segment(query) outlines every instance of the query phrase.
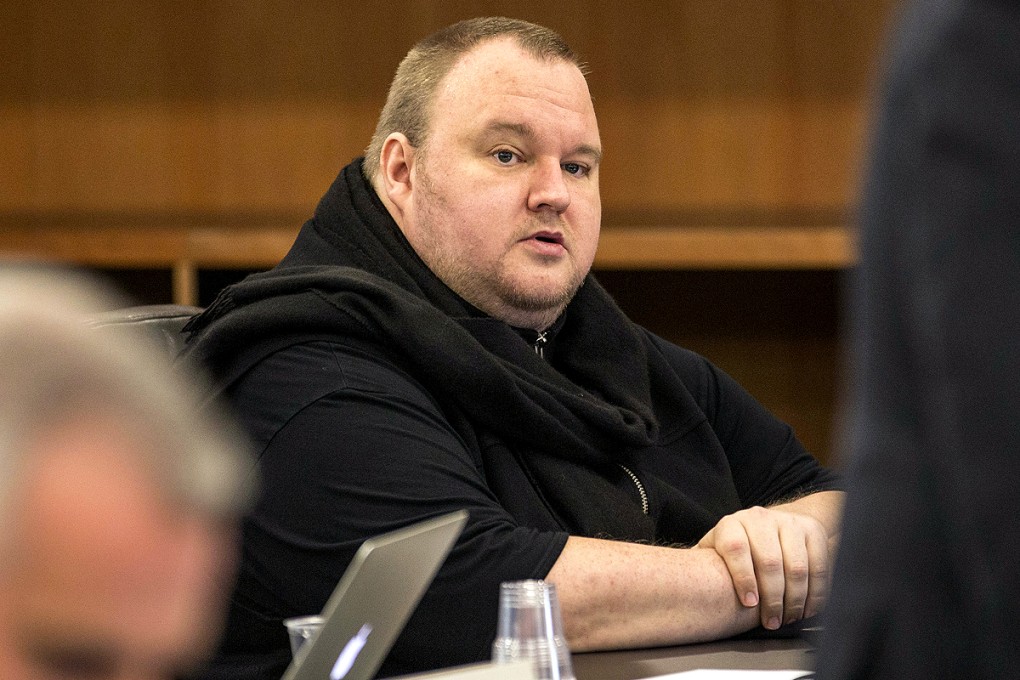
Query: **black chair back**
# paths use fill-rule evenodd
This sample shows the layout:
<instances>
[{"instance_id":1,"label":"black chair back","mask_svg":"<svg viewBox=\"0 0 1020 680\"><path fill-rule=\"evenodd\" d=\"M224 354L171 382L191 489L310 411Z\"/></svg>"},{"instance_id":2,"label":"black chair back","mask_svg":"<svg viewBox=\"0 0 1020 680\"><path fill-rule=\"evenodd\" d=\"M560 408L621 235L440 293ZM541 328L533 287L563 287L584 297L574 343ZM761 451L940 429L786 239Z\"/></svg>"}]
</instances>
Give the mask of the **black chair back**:
<instances>
[{"instance_id":1,"label":"black chair back","mask_svg":"<svg viewBox=\"0 0 1020 680\"><path fill-rule=\"evenodd\" d=\"M157 348L166 353L168 358L173 359L185 345L185 337L181 333L183 326L195 315L202 311L201 307L175 304L158 304L127 307L97 314L87 323L90 328L116 331L119 328L129 328L142 331L144 335L150 337Z\"/></svg>"}]
</instances>

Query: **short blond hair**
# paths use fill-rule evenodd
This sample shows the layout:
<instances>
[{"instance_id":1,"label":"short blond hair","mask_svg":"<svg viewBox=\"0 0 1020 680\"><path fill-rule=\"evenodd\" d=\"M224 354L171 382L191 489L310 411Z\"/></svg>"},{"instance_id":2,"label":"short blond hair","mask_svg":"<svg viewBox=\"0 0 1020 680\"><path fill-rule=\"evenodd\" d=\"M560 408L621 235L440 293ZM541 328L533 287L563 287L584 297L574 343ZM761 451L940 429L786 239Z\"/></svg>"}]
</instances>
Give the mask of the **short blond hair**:
<instances>
[{"instance_id":1,"label":"short blond hair","mask_svg":"<svg viewBox=\"0 0 1020 680\"><path fill-rule=\"evenodd\" d=\"M412 48L398 66L371 142L365 153L363 175L371 182L379 170L379 161L384 141L391 133L400 132L407 137L412 146L421 148L427 139L434 98L439 85L460 57L484 41L507 37L511 38L525 51L539 59L567 61L574 64L584 73L586 67L560 35L548 28L521 20L502 17L485 17L466 20L453 24L425 38Z\"/></svg>"}]
</instances>

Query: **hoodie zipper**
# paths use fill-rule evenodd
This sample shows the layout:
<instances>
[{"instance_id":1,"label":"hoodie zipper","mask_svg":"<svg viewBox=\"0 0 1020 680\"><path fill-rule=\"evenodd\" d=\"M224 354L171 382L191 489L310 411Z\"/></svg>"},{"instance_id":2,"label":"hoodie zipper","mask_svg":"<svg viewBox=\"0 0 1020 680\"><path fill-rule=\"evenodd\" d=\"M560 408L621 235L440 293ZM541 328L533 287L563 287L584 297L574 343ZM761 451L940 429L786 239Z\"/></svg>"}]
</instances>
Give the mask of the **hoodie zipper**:
<instances>
[{"instance_id":1,"label":"hoodie zipper","mask_svg":"<svg viewBox=\"0 0 1020 680\"><path fill-rule=\"evenodd\" d=\"M533 344L534 351L540 358L544 358L544 346L548 343L547 335L547 331L545 332L537 332L537 336Z\"/></svg>"},{"instance_id":2,"label":"hoodie zipper","mask_svg":"<svg viewBox=\"0 0 1020 680\"><path fill-rule=\"evenodd\" d=\"M644 486L636 474L626 466L618 465L631 479L634 483L640 496L642 511L646 517L649 513L649 501ZM544 347L548 341L546 336L547 332L538 331L537 336L533 344L534 351L540 358L544 358Z\"/></svg>"},{"instance_id":3,"label":"hoodie zipper","mask_svg":"<svg viewBox=\"0 0 1020 680\"><path fill-rule=\"evenodd\" d=\"M647 516L649 513L649 501L644 486L636 474L626 466L620 465L619 466L631 479L634 483L638 491L641 501L642 510L643 514Z\"/></svg>"}]
</instances>

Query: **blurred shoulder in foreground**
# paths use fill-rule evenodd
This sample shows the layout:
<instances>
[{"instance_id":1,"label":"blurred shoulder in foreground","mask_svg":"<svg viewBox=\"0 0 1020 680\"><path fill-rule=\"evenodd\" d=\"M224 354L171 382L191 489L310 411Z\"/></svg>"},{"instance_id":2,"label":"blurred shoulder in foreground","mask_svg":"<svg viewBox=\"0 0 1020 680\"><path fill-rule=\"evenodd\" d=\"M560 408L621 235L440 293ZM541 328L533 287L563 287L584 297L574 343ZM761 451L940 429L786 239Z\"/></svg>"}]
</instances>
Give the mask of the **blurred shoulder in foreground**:
<instances>
[{"instance_id":1,"label":"blurred shoulder in foreground","mask_svg":"<svg viewBox=\"0 0 1020 680\"><path fill-rule=\"evenodd\" d=\"M1020 5L1002 0L929 0L907 6L890 47L861 213L860 263L851 287L849 318L851 327L845 449L849 471L845 527L819 659L818 678L980 678L1013 676L1020 665L1020 628L1015 609L1020 597L1020 521L1016 512L1020 427L1020 163Z\"/></svg>"}]
</instances>

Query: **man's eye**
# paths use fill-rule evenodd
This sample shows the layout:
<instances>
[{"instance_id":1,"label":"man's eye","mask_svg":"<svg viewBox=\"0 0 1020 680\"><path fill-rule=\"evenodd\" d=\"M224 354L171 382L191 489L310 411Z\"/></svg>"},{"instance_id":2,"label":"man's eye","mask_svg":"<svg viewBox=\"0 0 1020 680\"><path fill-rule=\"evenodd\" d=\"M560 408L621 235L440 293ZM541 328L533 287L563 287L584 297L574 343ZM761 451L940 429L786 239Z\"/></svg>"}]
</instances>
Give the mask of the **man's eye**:
<instances>
[{"instance_id":1,"label":"man's eye","mask_svg":"<svg viewBox=\"0 0 1020 680\"><path fill-rule=\"evenodd\" d=\"M567 173L581 178L587 174L588 170L584 165L577 163L563 163L563 168Z\"/></svg>"},{"instance_id":2,"label":"man's eye","mask_svg":"<svg viewBox=\"0 0 1020 680\"><path fill-rule=\"evenodd\" d=\"M515 155L512 151L506 150L500 150L495 152L494 156L500 163L504 164L508 164L514 161Z\"/></svg>"}]
</instances>

